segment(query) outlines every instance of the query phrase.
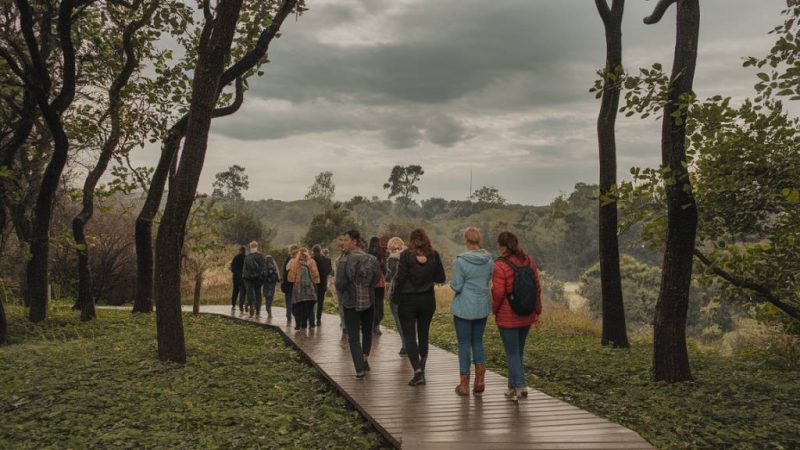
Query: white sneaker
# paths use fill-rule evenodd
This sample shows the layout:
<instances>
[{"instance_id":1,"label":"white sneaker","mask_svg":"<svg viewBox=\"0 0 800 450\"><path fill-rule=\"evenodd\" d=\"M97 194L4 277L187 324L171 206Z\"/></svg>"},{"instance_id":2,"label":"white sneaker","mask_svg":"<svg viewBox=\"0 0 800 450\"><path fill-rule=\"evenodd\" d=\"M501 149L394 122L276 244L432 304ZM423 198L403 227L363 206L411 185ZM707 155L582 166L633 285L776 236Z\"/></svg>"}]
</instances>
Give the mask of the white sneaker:
<instances>
[{"instance_id":1,"label":"white sneaker","mask_svg":"<svg viewBox=\"0 0 800 450\"><path fill-rule=\"evenodd\" d=\"M521 388L517 388L517 394L519 397L526 398L528 397L528 389L527 387L523 387Z\"/></svg>"},{"instance_id":2,"label":"white sneaker","mask_svg":"<svg viewBox=\"0 0 800 450\"><path fill-rule=\"evenodd\" d=\"M516 402L518 401L517 391L516 388L509 388L504 394L504 395L508 400Z\"/></svg>"}]
</instances>

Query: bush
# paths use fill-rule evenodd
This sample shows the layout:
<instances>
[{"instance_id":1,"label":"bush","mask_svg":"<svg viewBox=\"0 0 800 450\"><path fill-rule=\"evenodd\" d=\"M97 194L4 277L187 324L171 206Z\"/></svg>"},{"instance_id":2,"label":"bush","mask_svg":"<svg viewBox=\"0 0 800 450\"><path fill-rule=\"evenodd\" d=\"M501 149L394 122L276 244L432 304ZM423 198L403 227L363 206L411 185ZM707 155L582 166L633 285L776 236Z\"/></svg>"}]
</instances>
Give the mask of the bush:
<instances>
[{"instance_id":1,"label":"bush","mask_svg":"<svg viewBox=\"0 0 800 450\"><path fill-rule=\"evenodd\" d=\"M565 283L544 271L539 272L543 298L544 297L557 305L566 305L566 298L564 292Z\"/></svg>"}]
</instances>

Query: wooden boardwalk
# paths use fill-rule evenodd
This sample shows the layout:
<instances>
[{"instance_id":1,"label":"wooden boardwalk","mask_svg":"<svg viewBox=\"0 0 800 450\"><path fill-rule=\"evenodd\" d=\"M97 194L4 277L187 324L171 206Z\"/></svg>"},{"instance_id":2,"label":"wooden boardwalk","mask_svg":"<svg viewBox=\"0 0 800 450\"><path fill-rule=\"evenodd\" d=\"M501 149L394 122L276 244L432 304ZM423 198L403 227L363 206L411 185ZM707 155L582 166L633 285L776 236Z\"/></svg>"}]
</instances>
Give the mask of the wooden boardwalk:
<instances>
[{"instance_id":1,"label":"wooden boardwalk","mask_svg":"<svg viewBox=\"0 0 800 450\"><path fill-rule=\"evenodd\" d=\"M653 449L651 445L635 432L535 390L531 390L528 398L515 403L504 399L507 379L487 369L484 397L459 397L454 392L459 373L457 356L431 345L426 372L427 385L414 387L406 385L413 372L407 359L399 357L400 343L399 335L391 330L385 330L382 336L375 336L369 361L372 370L362 379L356 379L347 341L342 339L338 316L324 314L322 327L297 331L286 325L284 308L273 307L273 317L269 322L265 314L258 320L239 313L232 314L229 306L201 306L201 312L221 315L275 327L320 370L323 375L398 449L456 449L461 450L500 449Z\"/></svg>"}]
</instances>

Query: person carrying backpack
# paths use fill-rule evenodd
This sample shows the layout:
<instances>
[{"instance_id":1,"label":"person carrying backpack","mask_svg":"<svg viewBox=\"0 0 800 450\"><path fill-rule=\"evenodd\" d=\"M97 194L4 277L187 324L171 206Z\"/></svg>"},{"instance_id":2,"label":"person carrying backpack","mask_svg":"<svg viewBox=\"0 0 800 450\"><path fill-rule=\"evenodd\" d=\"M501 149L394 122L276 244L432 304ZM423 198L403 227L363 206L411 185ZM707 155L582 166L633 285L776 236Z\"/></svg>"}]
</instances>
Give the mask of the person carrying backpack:
<instances>
[{"instance_id":1,"label":"person carrying backpack","mask_svg":"<svg viewBox=\"0 0 800 450\"><path fill-rule=\"evenodd\" d=\"M258 317L260 314L261 300L261 285L266 267L265 258L258 252L259 244L255 240L249 243L250 253L245 257L242 277L247 291L247 310L251 318L254 314Z\"/></svg>"},{"instance_id":2,"label":"person carrying backpack","mask_svg":"<svg viewBox=\"0 0 800 450\"><path fill-rule=\"evenodd\" d=\"M351 230L344 233L339 239L342 255L337 262L335 274L335 285L338 297L344 313L344 317L348 340L357 378L363 378L370 369L368 359L372 343L372 327L374 315L374 287L379 278L378 264L375 257L366 253L360 248L361 240L360 233L356 230Z\"/></svg>"},{"instance_id":3,"label":"person carrying backpack","mask_svg":"<svg viewBox=\"0 0 800 450\"><path fill-rule=\"evenodd\" d=\"M505 394L507 399L517 401L519 397L527 397L528 393L524 375L524 347L531 325L538 320L541 310L541 287L536 262L520 248L517 237L512 232L504 231L497 237L497 248L501 256L495 261L492 279L492 310L506 351L508 371L508 389Z\"/></svg>"},{"instance_id":4,"label":"person carrying backpack","mask_svg":"<svg viewBox=\"0 0 800 450\"><path fill-rule=\"evenodd\" d=\"M295 330L305 329L309 327L313 328L316 326L313 314L313 307L317 299L317 286L319 283L319 273L315 262L309 253L307 248L301 248L289 267L288 280L293 283L292 303L295 316Z\"/></svg>"},{"instance_id":5,"label":"person carrying backpack","mask_svg":"<svg viewBox=\"0 0 800 450\"><path fill-rule=\"evenodd\" d=\"M271 309L275 291L276 285L280 280L278 265L275 260L270 254L265 257L266 263L266 269L263 280L263 292L269 320L272 318L272 314Z\"/></svg>"}]
</instances>

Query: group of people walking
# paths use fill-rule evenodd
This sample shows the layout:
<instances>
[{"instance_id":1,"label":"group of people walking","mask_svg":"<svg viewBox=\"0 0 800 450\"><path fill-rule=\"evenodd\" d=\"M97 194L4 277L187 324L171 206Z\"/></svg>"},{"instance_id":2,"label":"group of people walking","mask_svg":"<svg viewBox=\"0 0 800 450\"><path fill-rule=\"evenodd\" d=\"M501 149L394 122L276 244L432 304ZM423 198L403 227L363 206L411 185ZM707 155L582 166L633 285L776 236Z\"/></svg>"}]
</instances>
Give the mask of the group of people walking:
<instances>
[{"instance_id":1,"label":"group of people walking","mask_svg":"<svg viewBox=\"0 0 800 450\"><path fill-rule=\"evenodd\" d=\"M444 263L424 230L416 229L410 234L407 245L401 237L393 237L384 243L383 239L375 237L366 245L358 230L347 231L339 237L341 252L334 271L329 256L318 246L314 246L311 253L305 248L292 248L281 279L274 258L260 256L257 243L250 243L250 253L244 257L244 247L231 264L232 272L241 264L244 289L247 293L247 313L258 315L261 303L260 294L262 286L270 318L275 286L282 278L281 287L287 298L287 324L291 323L290 309L295 317L295 329L320 326L323 304L327 289L327 278L333 274L343 328L343 336L347 339L357 378L364 378L370 370L369 359L374 334L379 334L385 297L389 299L391 312L403 344L400 355L408 358L415 373L408 385L415 386L424 384L429 351L429 330L436 309L435 286L446 282ZM458 344L459 380L454 392L463 396L470 395L471 368L474 364L473 396L481 396L485 389L485 354L483 339L488 317L493 312L506 353L508 369L508 389L504 395L513 402L528 394L524 376L524 347L530 328L541 313L541 289L537 267L533 258L522 250L515 234L506 231L497 235L496 244L500 257L495 260L484 247L479 229L469 227L463 233L465 251L456 257L451 275L450 286L455 295L451 307ZM234 277L233 311L238 294L240 311L243 303Z\"/></svg>"},{"instance_id":2,"label":"group of people walking","mask_svg":"<svg viewBox=\"0 0 800 450\"><path fill-rule=\"evenodd\" d=\"M324 301L327 290L327 281L332 272L332 264L327 250L315 244L311 254L307 248L293 246L290 250L290 255L281 271L272 255L262 256L259 250L259 243L254 241L248 245L249 253L243 245L230 264L230 269L233 274L233 290L231 298L231 311L235 311L238 302L239 311L253 316L260 317L263 292L268 318L272 319L272 306L277 284L286 296L287 325L291 324L294 315L296 329L311 328L321 325Z\"/></svg>"}]
</instances>

